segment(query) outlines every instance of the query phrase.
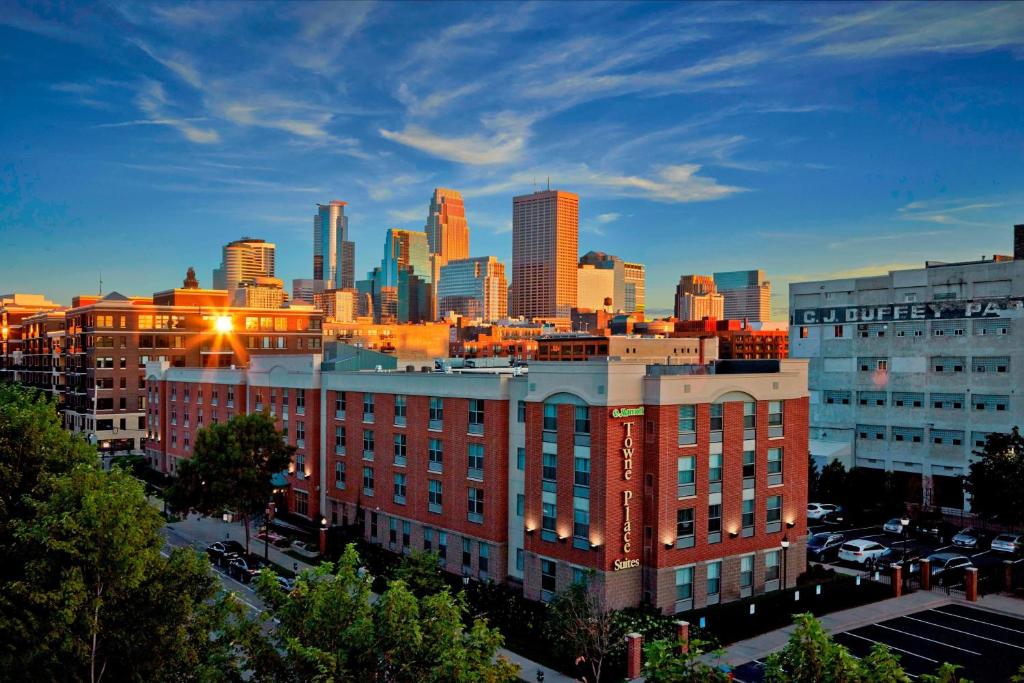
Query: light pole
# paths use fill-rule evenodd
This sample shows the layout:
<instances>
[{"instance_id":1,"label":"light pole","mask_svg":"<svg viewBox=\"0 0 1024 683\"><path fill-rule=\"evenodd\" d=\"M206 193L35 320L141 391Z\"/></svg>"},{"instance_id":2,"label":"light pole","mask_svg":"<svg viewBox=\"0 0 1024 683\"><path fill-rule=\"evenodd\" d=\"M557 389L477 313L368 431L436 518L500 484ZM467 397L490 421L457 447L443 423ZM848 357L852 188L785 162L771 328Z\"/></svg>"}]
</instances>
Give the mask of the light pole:
<instances>
[{"instance_id":1,"label":"light pole","mask_svg":"<svg viewBox=\"0 0 1024 683\"><path fill-rule=\"evenodd\" d=\"M321 556L326 553L327 545L327 536L328 522L325 516L321 516L320 521L320 530L319 543Z\"/></svg>"},{"instance_id":2,"label":"light pole","mask_svg":"<svg viewBox=\"0 0 1024 683\"><path fill-rule=\"evenodd\" d=\"M788 562L788 549L791 543L786 535L780 543L783 553L782 589L786 589L786 585Z\"/></svg>"},{"instance_id":3,"label":"light pole","mask_svg":"<svg viewBox=\"0 0 1024 683\"><path fill-rule=\"evenodd\" d=\"M269 523L273 520L275 512L275 504L273 498L271 498L266 507L266 518L264 534L265 536L265 561L269 562L269 534L270 532Z\"/></svg>"},{"instance_id":4,"label":"light pole","mask_svg":"<svg viewBox=\"0 0 1024 683\"><path fill-rule=\"evenodd\" d=\"M905 563L906 557L906 548L908 528L910 521L908 517L905 516L900 518L902 542L902 557L901 566Z\"/></svg>"}]
</instances>

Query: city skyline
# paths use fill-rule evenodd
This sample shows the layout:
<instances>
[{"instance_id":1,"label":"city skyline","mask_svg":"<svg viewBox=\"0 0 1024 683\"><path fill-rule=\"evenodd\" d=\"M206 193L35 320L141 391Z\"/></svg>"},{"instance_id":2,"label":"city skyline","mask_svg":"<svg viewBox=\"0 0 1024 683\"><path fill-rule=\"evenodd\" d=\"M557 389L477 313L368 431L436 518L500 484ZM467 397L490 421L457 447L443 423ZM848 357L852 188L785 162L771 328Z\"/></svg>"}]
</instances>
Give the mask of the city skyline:
<instances>
[{"instance_id":1,"label":"city skyline","mask_svg":"<svg viewBox=\"0 0 1024 683\"><path fill-rule=\"evenodd\" d=\"M1020 222L1021 132L1014 119L1024 99L1019 46L1024 40L1023 14L1015 4L803 5L799 16L784 5L605 5L600 13L582 4L464 5L455 17L418 5L348 4L266 6L275 26L262 41L262 23L233 5L144 5L43 12L12 4L0 19L6 107L0 116L3 197L0 204L0 252L15 254L0 274L0 291L38 291L57 301L96 291L102 273L104 291L145 292L175 281L190 264L207 287L222 244L246 234L279 244L279 277L309 278L310 210L333 197L347 200L359 275L372 268L387 228L421 229L433 187L456 187L465 199L475 255L492 254L511 266L511 198L547 184L580 194L580 252L602 250L647 265L648 312L665 315L681 273L763 268L774 285L773 318L780 319L789 282L919 267L926 258L959 260L1006 252L1004 225ZM343 34L346 50L320 48L326 33ZM372 80L357 66L376 63L389 78ZM163 254L151 259L152 235L159 235ZM122 259L104 258L115 242ZM515 50L526 39L533 50Z\"/></svg>"}]
</instances>

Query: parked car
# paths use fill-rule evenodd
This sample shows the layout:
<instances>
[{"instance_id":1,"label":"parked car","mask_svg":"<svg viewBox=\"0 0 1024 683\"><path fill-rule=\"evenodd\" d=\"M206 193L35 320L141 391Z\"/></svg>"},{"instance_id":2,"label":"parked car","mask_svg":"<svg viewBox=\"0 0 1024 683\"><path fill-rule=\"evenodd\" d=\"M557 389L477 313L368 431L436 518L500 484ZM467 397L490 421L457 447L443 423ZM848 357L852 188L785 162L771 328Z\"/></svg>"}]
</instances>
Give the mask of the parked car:
<instances>
[{"instance_id":1,"label":"parked car","mask_svg":"<svg viewBox=\"0 0 1024 683\"><path fill-rule=\"evenodd\" d=\"M845 538L842 534L824 532L813 534L808 540L806 546L806 551L808 560L824 562L835 558Z\"/></svg>"},{"instance_id":2,"label":"parked car","mask_svg":"<svg viewBox=\"0 0 1024 683\"><path fill-rule=\"evenodd\" d=\"M897 534L903 534L903 526L900 518L891 518L883 524L883 530L888 533Z\"/></svg>"},{"instance_id":3,"label":"parked car","mask_svg":"<svg viewBox=\"0 0 1024 683\"><path fill-rule=\"evenodd\" d=\"M206 552L211 562L220 566L226 567L234 557L245 553L245 549L244 545L236 541L230 540L225 541L219 541L211 544L206 548Z\"/></svg>"},{"instance_id":4,"label":"parked car","mask_svg":"<svg viewBox=\"0 0 1024 683\"><path fill-rule=\"evenodd\" d=\"M983 530L972 528L965 528L952 537L952 541L953 545L964 548L973 549L983 547L989 538L989 534Z\"/></svg>"},{"instance_id":5,"label":"parked car","mask_svg":"<svg viewBox=\"0 0 1024 683\"><path fill-rule=\"evenodd\" d=\"M810 520L821 520L827 515L831 513L837 512L842 510L841 506L827 503L807 503L807 518Z\"/></svg>"},{"instance_id":6,"label":"parked car","mask_svg":"<svg viewBox=\"0 0 1024 683\"><path fill-rule=\"evenodd\" d=\"M933 581L941 585L947 585L960 581L966 569L973 566L970 558L956 553L947 552L933 553L928 558L930 565L930 571Z\"/></svg>"},{"instance_id":7,"label":"parked car","mask_svg":"<svg viewBox=\"0 0 1024 683\"><path fill-rule=\"evenodd\" d=\"M1020 553L1024 544L1024 539L1021 535L1009 533L1003 533L995 537L991 543L990 547L994 551L1016 555Z\"/></svg>"},{"instance_id":8,"label":"parked car","mask_svg":"<svg viewBox=\"0 0 1024 683\"><path fill-rule=\"evenodd\" d=\"M874 541L866 539L858 539L844 542L840 547L837 557L841 560L858 564L868 567L872 567L877 559L881 557L888 549L884 546Z\"/></svg>"},{"instance_id":9,"label":"parked car","mask_svg":"<svg viewBox=\"0 0 1024 683\"><path fill-rule=\"evenodd\" d=\"M278 586L284 591L290 593L294 589L295 581L296 580L284 577L278 575L276 578Z\"/></svg>"},{"instance_id":10,"label":"parked car","mask_svg":"<svg viewBox=\"0 0 1024 683\"><path fill-rule=\"evenodd\" d=\"M229 574L238 580L243 583L249 583L260 570L267 566L265 562L260 558L253 556L237 556L231 562L229 566Z\"/></svg>"},{"instance_id":11,"label":"parked car","mask_svg":"<svg viewBox=\"0 0 1024 683\"><path fill-rule=\"evenodd\" d=\"M916 538L935 542L941 545L946 544L958 531L957 527L948 521L938 513L924 513L910 523L910 531Z\"/></svg>"},{"instance_id":12,"label":"parked car","mask_svg":"<svg viewBox=\"0 0 1024 683\"><path fill-rule=\"evenodd\" d=\"M921 554L915 550L888 547L882 555L877 558L874 563L874 568L883 571L887 570L895 566L901 566L905 567L905 573L910 574L919 572L919 563L922 558Z\"/></svg>"}]
</instances>

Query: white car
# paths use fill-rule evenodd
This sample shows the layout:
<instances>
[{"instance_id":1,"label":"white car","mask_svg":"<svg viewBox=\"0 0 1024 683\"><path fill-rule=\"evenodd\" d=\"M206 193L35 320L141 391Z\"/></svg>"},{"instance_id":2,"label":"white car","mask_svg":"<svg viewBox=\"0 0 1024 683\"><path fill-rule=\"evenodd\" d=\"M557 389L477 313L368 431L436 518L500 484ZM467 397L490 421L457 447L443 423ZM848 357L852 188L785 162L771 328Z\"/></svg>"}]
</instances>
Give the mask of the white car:
<instances>
[{"instance_id":1,"label":"white car","mask_svg":"<svg viewBox=\"0 0 1024 683\"><path fill-rule=\"evenodd\" d=\"M897 534L902 534L904 530L900 518L892 518L885 522L883 526L883 530L888 533Z\"/></svg>"},{"instance_id":2,"label":"white car","mask_svg":"<svg viewBox=\"0 0 1024 683\"><path fill-rule=\"evenodd\" d=\"M841 507L833 504L821 503L807 503L807 520L821 520L829 514L841 510Z\"/></svg>"},{"instance_id":3,"label":"white car","mask_svg":"<svg viewBox=\"0 0 1024 683\"><path fill-rule=\"evenodd\" d=\"M887 548L877 542L865 539L855 539L847 542L841 545L838 554L838 559L845 561L863 565L870 566L874 564L876 560L886 553Z\"/></svg>"}]
</instances>

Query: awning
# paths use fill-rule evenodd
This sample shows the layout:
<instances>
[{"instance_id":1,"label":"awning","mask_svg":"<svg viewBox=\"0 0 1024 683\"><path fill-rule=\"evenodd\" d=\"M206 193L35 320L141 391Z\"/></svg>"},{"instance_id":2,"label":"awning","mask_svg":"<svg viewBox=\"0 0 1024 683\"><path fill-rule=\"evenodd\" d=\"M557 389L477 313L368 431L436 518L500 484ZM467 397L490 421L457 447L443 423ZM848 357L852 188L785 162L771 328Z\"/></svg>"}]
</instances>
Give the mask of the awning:
<instances>
[{"instance_id":1,"label":"awning","mask_svg":"<svg viewBox=\"0 0 1024 683\"><path fill-rule=\"evenodd\" d=\"M286 487L291 485L287 478L285 473L273 473L271 479L272 486L276 488L281 488Z\"/></svg>"}]
</instances>

